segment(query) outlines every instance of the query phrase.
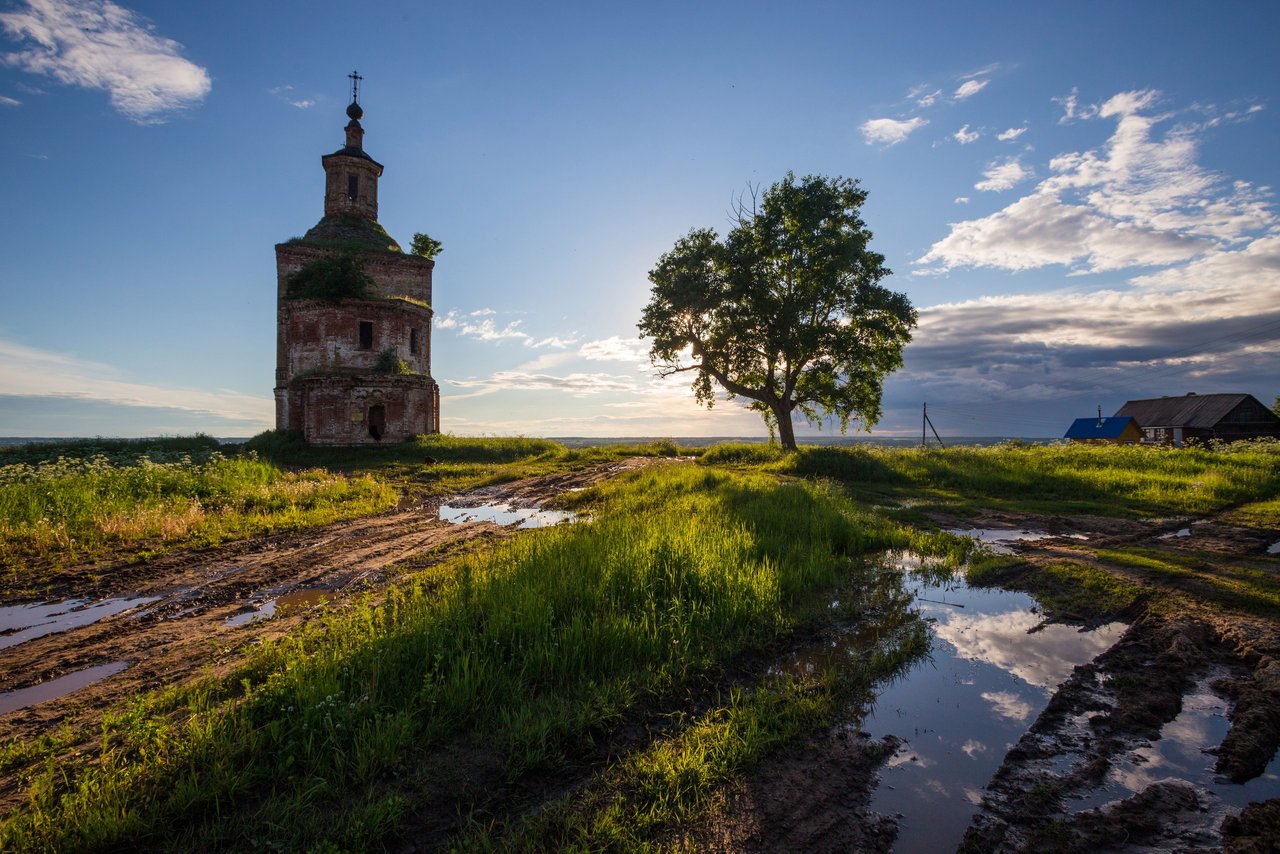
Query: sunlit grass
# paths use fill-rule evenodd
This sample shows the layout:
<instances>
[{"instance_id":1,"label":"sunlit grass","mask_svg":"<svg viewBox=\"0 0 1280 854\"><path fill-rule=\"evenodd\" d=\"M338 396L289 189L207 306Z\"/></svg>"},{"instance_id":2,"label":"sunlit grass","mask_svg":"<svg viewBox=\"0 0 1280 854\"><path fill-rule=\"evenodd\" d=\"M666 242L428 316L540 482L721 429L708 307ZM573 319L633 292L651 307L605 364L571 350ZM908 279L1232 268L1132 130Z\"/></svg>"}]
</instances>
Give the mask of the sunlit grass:
<instances>
[{"instance_id":1,"label":"sunlit grass","mask_svg":"<svg viewBox=\"0 0 1280 854\"><path fill-rule=\"evenodd\" d=\"M866 514L822 486L670 465L613 481L593 491L595 522L538 531L434 569L391 591L384 602L356 604L297 634L256 648L240 671L228 679L143 700L103 726L104 752L92 763L69 763L31 784L31 803L0 830L0 846L81 847L138 838L163 846L239 847L253 843L305 848L327 838L348 847L365 847L388 831L415 790L414 775L431 766L423 757L449 744L475 743L512 778L556 764L608 729L634 704L661 698L745 650L765 648L815 616L813 591L834 586L849 573L851 556L870 550L923 546L941 554L961 546L944 537L935 541Z\"/></svg>"}]
</instances>

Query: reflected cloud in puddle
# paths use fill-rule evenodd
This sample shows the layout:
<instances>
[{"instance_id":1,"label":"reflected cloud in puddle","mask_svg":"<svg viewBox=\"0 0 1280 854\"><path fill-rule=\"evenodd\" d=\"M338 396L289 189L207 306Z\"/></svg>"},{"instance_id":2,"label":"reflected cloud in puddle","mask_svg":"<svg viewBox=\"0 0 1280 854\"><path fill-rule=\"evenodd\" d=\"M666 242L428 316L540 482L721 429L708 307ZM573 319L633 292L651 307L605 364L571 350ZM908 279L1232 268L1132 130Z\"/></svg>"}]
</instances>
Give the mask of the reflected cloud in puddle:
<instances>
[{"instance_id":1,"label":"reflected cloud in puddle","mask_svg":"<svg viewBox=\"0 0 1280 854\"><path fill-rule=\"evenodd\" d=\"M122 671L129 666L128 662L116 661L81 670L70 674L25 688L0 694L0 714L5 714L43 702L61 697Z\"/></svg>"},{"instance_id":2,"label":"reflected cloud in puddle","mask_svg":"<svg viewBox=\"0 0 1280 854\"><path fill-rule=\"evenodd\" d=\"M577 520L577 514L568 511L546 510L531 507L521 508L511 504L486 504L470 507L447 505L441 505L439 509L439 518L443 521L456 524L485 521L504 527L515 525L522 529L547 527Z\"/></svg>"},{"instance_id":3,"label":"reflected cloud in puddle","mask_svg":"<svg viewBox=\"0 0 1280 854\"><path fill-rule=\"evenodd\" d=\"M957 655L964 659L987 662L1011 673L1029 684L1045 689L1054 688L1068 678L1076 665L1091 660L1114 644L1126 627L1121 623L1112 623L1092 631L1081 631L1075 627L1058 624L1042 624L1042 618L1031 610L1026 610L979 614L963 613L939 613L935 629L937 636L954 647Z\"/></svg>"},{"instance_id":4,"label":"reflected cloud in puddle","mask_svg":"<svg viewBox=\"0 0 1280 854\"><path fill-rule=\"evenodd\" d=\"M0 650L46 635L89 625L110 616L124 612L136 607L158 601L159 597L121 597L98 600L73 599L55 603L38 603L0 607Z\"/></svg>"},{"instance_id":5,"label":"reflected cloud in puddle","mask_svg":"<svg viewBox=\"0 0 1280 854\"><path fill-rule=\"evenodd\" d=\"M1072 811L1077 812L1138 794L1154 783L1170 780L1187 780L1209 795L1210 810L1215 826L1229 807L1233 813L1251 801L1261 801L1280 796L1280 758L1274 757L1262 776L1241 784L1234 784L1214 773L1215 756L1207 751L1221 744L1229 729L1228 704L1209 689L1210 675L1184 697L1182 711L1162 728L1159 740L1119 757L1113 764L1103 785L1070 802Z\"/></svg>"},{"instance_id":6,"label":"reflected cloud in puddle","mask_svg":"<svg viewBox=\"0 0 1280 854\"><path fill-rule=\"evenodd\" d=\"M1080 534L1056 535L1041 531L1007 529L977 528L961 529L947 529L948 533L973 539L985 546L987 550L997 554L1014 554L1010 544L1017 542L1032 541L1055 537L1071 539L1086 540L1087 536Z\"/></svg>"},{"instance_id":7,"label":"reflected cloud in puddle","mask_svg":"<svg viewBox=\"0 0 1280 854\"><path fill-rule=\"evenodd\" d=\"M1089 633L1065 626L1042 626L1033 600L1025 594L1001 590L969 588L962 580L931 582L911 571L920 565L918 559L908 554L899 564L908 572L907 584L920 614L931 621L935 638L931 656L879 691L874 710L861 725L876 739L891 734L906 740L898 754L917 761L887 762L870 808L881 815L902 815L895 852L954 850L960 843L985 786L1009 749L1046 705L1053 689L1079 665L1091 660L1117 640L1126 627L1117 623Z\"/></svg>"}]
</instances>

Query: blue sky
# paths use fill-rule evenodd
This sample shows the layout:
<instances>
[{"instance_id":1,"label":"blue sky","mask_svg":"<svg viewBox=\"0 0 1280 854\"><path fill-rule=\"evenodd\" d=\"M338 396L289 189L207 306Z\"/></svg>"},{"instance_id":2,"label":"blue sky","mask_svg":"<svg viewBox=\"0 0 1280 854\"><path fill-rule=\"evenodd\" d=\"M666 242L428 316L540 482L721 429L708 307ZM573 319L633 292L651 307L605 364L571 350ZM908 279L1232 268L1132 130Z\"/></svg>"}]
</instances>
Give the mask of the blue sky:
<instances>
[{"instance_id":1,"label":"blue sky","mask_svg":"<svg viewBox=\"0 0 1280 854\"><path fill-rule=\"evenodd\" d=\"M885 283L908 294L922 316L903 369L888 379L878 435L916 434L923 401L943 435L1061 435L1074 417L1113 411L1128 398L1215 391L1249 391L1269 404L1280 389L1280 216L1276 211L1280 8L1272 2L1204 3L468 3L105 3L98 0L0 0L0 177L7 192L0 248L0 435L250 435L271 426L275 322L274 244L303 233L322 215L321 155L341 147L350 70L364 75L365 148L384 165L379 220L403 245L418 230L444 241L435 272L433 374L442 386L442 428L461 435L763 435L760 418L730 401L703 411L683 382L655 378L635 326L648 295L647 270L691 227L725 228L734 194L793 172L857 177L871 194L863 213L894 275Z\"/></svg>"}]
</instances>

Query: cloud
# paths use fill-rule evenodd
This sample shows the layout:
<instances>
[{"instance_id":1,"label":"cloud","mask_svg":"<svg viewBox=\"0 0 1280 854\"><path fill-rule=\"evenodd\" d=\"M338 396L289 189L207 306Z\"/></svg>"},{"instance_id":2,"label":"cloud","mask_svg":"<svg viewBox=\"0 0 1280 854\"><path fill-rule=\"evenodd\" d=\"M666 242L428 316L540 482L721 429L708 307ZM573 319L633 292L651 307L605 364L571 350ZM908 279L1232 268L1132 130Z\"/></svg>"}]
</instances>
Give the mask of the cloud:
<instances>
[{"instance_id":1,"label":"cloud","mask_svg":"<svg viewBox=\"0 0 1280 854\"><path fill-rule=\"evenodd\" d=\"M182 45L157 34L148 22L131 11L106 0L27 0L26 8L0 15L0 25L15 39L31 45L3 56L4 62L31 73L49 76L62 83L107 92L113 108L129 118L142 124L160 122L163 114L199 103L212 88L207 70L181 56Z\"/></svg>"},{"instance_id":2,"label":"cloud","mask_svg":"<svg viewBox=\"0 0 1280 854\"><path fill-rule=\"evenodd\" d=\"M953 95L956 100L965 100L980 92L988 85L990 81L986 79L971 79L966 81L957 88Z\"/></svg>"},{"instance_id":3,"label":"cloud","mask_svg":"<svg viewBox=\"0 0 1280 854\"><path fill-rule=\"evenodd\" d=\"M100 402L130 407L175 409L248 423L262 429L269 427L274 417L274 402L270 397L249 395L229 391L174 388L137 383L122 378L117 370L107 365L11 342L0 340L0 395L20 397L69 399Z\"/></svg>"},{"instance_id":4,"label":"cloud","mask_svg":"<svg viewBox=\"0 0 1280 854\"><path fill-rule=\"evenodd\" d=\"M991 703L993 711L997 714L1015 721L1024 722L1029 718L1032 710L1029 703L1011 692L982 692L981 697Z\"/></svg>"},{"instance_id":5,"label":"cloud","mask_svg":"<svg viewBox=\"0 0 1280 854\"><path fill-rule=\"evenodd\" d=\"M445 382L452 387L487 394L502 391L559 391L578 396L598 394L605 392L635 392L638 387L637 377L602 373L572 373L562 376L516 370L500 370L485 378L450 379Z\"/></svg>"},{"instance_id":6,"label":"cloud","mask_svg":"<svg viewBox=\"0 0 1280 854\"><path fill-rule=\"evenodd\" d=\"M538 339L521 329L522 320L511 321L500 328L491 317L496 313L492 309L484 308L464 314L455 309L435 318L434 324L437 329L455 330L458 335L488 342L500 342L508 340L519 341L531 348L544 348L549 347L559 349L571 346L577 342L576 336L563 337L553 336Z\"/></svg>"},{"instance_id":7,"label":"cloud","mask_svg":"<svg viewBox=\"0 0 1280 854\"><path fill-rule=\"evenodd\" d=\"M866 143L870 145L879 143L888 146L892 146L905 140L911 133L928 124L927 120L919 117L915 117L908 120L899 120L887 118L874 119L864 122L860 128Z\"/></svg>"},{"instance_id":8,"label":"cloud","mask_svg":"<svg viewBox=\"0 0 1280 854\"><path fill-rule=\"evenodd\" d=\"M956 197L954 201L957 204L968 204L971 200L967 197L962 196L960 197Z\"/></svg>"},{"instance_id":9,"label":"cloud","mask_svg":"<svg viewBox=\"0 0 1280 854\"><path fill-rule=\"evenodd\" d=\"M1097 115L1098 108L1092 105L1080 108L1078 98L1078 87L1073 87L1069 95L1051 98L1051 102L1058 103L1063 109L1063 114L1059 119L1058 124L1067 124L1077 119L1084 120L1090 119Z\"/></svg>"},{"instance_id":10,"label":"cloud","mask_svg":"<svg viewBox=\"0 0 1280 854\"><path fill-rule=\"evenodd\" d=\"M317 98L297 98L293 95L294 87L291 85L283 85L274 87L268 90L268 94L272 95L298 109L308 109L317 103Z\"/></svg>"},{"instance_id":11,"label":"cloud","mask_svg":"<svg viewBox=\"0 0 1280 854\"><path fill-rule=\"evenodd\" d=\"M962 145L969 144L978 140L981 136L981 131L970 131L968 123L953 135L953 138Z\"/></svg>"},{"instance_id":12,"label":"cloud","mask_svg":"<svg viewBox=\"0 0 1280 854\"><path fill-rule=\"evenodd\" d=\"M997 139L1004 142L1013 141L1019 138L1027 131L1027 126L1017 128L1009 128L997 134Z\"/></svg>"},{"instance_id":13,"label":"cloud","mask_svg":"<svg viewBox=\"0 0 1280 854\"><path fill-rule=\"evenodd\" d=\"M7 96L0 96L0 105L11 107L16 107L21 106L22 102Z\"/></svg>"},{"instance_id":14,"label":"cloud","mask_svg":"<svg viewBox=\"0 0 1280 854\"><path fill-rule=\"evenodd\" d=\"M922 84L911 89L907 95L908 99L913 100L920 108L927 108L936 103L943 93L941 89L932 89L932 87Z\"/></svg>"},{"instance_id":15,"label":"cloud","mask_svg":"<svg viewBox=\"0 0 1280 854\"><path fill-rule=\"evenodd\" d=\"M1237 244L1280 224L1269 205L1270 191L1205 170L1196 163L1198 140L1194 129L1178 124L1159 137L1154 129L1172 116L1146 114L1161 98L1153 89L1116 94L1094 110L1096 117L1114 119L1116 128L1101 149L1057 155L1048 163L1049 174L1030 193L985 218L952 223L949 232L915 263L937 273L959 267L993 267L1017 271L1053 265L1067 265L1073 273L1095 273L1134 267L1176 265ZM990 165L976 188L1001 192L1031 175L1017 158Z\"/></svg>"},{"instance_id":16,"label":"cloud","mask_svg":"<svg viewBox=\"0 0 1280 854\"><path fill-rule=\"evenodd\" d=\"M649 348L638 339L613 336L609 338L586 342L580 347L579 355L588 360L595 361L620 361L647 365Z\"/></svg>"},{"instance_id":17,"label":"cloud","mask_svg":"<svg viewBox=\"0 0 1280 854\"><path fill-rule=\"evenodd\" d=\"M1020 162L1019 158L1014 157L990 164L983 174L984 180L974 184L976 190L1000 192L1009 189L1033 176L1033 171Z\"/></svg>"}]
</instances>

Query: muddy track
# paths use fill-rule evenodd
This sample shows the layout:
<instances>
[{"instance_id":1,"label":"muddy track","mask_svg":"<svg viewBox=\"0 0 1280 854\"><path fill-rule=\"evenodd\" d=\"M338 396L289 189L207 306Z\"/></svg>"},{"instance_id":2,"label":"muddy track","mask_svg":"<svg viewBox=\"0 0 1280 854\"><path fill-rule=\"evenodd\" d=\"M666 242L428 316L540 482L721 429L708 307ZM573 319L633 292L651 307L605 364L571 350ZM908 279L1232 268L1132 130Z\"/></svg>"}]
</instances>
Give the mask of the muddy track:
<instances>
[{"instance_id":1,"label":"muddy track","mask_svg":"<svg viewBox=\"0 0 1280 854\"><path fill-rule=\"evenodd\" d=\"M425 566L455 553L516 534L516 530L477 520L454 525L439 518L439 501L409 501L396 511L336 524L298 534L263 537L206 550L177 553L143 564L85 565L70 575L84 579L64 592L85 601L69 603L53 621L74 622L77 614L89 619L94 602L110 596L118 612L92 622L17 642L18 632L0 636L12 644L0 650L0 694L33 687L92 668L128 663L123 669L65 696L0 714L0 743L47 734L72 713L80 725L93 722L105 709L145 692L179 684L200 675L228 670L239 658L237 651L261 638L281 636L296 628L320 600L335 606L354 594L381 590L402 566ZM568 473L554 474L487 487L446 500L457 507L504 503L526 508L537 507L557 496L654 462L638 458ZM14 777L0 781L0 810L6 811L17 791ZM274 605L294 602L293 608L280 607L266 620Z\"/></svg>"}]
</instances>

